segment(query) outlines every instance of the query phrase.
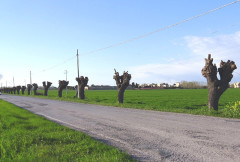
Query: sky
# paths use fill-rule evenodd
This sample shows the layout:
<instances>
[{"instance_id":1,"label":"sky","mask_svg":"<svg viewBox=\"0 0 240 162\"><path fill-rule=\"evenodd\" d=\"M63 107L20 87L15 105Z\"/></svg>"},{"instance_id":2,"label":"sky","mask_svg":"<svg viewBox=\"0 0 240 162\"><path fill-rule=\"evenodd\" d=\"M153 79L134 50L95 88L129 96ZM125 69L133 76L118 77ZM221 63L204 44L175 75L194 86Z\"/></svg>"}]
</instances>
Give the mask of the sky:
<instances>
[{"instance_id":1,"label":"sky","mask_svg":"<svg viewBox=\"0 0 240 162\"><path fill-rule=\"evenodd\" d=\"M107 0L67 0L43 0L39 1L33 0L0 0L0 80L1 86L25 85L30 83L30 70L32 75L32 82L42 86L42 81L50 81L54 86L58 87L58 80L66 80L66 75L70 86L76 85L77 69L77 61L76 52L79 51L79 70L80 76L87 76L89 80L88 85L116 85L113 79L114 68L121 73L127 70L132 76L131 82L144 83L172 83L183 81L193 81L206 82L200 71L205 64L204 58L210 53L214 59L214 63L219 67L220 60L233 60L239 68L235 70L231 83L240 81L240 1L229 6L175 26L172 25L234 1L235 0L174 0L170 1L148 0L123 0L119 1ZM159 31L148 35L144 35L157 30ZM137 37L139 38L132 41L127 41Z\"/></svg>"}]
</instances>

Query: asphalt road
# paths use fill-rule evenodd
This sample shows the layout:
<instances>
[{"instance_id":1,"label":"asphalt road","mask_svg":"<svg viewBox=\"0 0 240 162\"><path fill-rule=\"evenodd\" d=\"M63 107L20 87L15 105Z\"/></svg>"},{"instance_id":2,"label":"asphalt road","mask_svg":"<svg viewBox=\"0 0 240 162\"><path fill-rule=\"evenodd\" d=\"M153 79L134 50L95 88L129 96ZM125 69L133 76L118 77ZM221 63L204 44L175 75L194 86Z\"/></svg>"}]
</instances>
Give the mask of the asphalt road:
<instances>
[{"instance_id":1,"label":"asphalt road","mask_svg":"<svg viewBox=\"0 0 240 162\"><path fill-rule=\"evenodd\" d=\"M162 112L139 110L135 109L121 108L93 105L69 102L36 98L6 95L1 95L0 98L26 109L36 114L38 114L61 124L86 133L97 139L127 152L138 160L143 161L208 161L221 162L240 161L240 120L234 119L221 118Z\"/></svg>"}]
</instances>

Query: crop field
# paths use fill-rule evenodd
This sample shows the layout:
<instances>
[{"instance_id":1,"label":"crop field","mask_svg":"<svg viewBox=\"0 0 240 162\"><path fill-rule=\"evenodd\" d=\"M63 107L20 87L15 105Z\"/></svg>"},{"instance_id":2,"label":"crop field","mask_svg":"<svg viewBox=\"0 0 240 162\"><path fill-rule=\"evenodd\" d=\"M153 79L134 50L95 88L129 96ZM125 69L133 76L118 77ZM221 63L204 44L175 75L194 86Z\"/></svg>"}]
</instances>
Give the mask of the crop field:
<instances>
[{"instance_id":1,"label":"crop field","mask_svg":"<svg viewBox=\"0 0 240 162\"><path fill-rule=\"evenodd\" d=\"M49 93L47 97L43 96L37 96L39 97L77 102L94 104L111 106L131 108L144 109L149 110L164 111L182 113L187 113L201 115L205 115L225 117L230 117L224 113L224 109L228 104L233 102L240 101L240 89L229 89L221 96L219 104L219 111L208 111L207 105L208 99L208 89L166 89L144 90L126 90L124 97L124 104L119 104L117 100L117 96L118 94L117 90L89 90L85 92L86 100L81 100L74 97L76 92L74 90L68 91L68 95L64 90L62 98L57 97L57 90L49 90ZM44 92L39 90L38 90L38 92Z\"/></svg>"},{"instance_id":2,"label":"crop field","mask_svg":"<svg viewBox=\"0 0 240 162\"><path fill-rule=\"evenodd\" d=\"M31 113L26 110L17 107L5 101L0 100L0 161L134 161L129 155L103 143L95 140L89 136L80 132L76 131L47 120Z\"/></svg>"}]
</instances>

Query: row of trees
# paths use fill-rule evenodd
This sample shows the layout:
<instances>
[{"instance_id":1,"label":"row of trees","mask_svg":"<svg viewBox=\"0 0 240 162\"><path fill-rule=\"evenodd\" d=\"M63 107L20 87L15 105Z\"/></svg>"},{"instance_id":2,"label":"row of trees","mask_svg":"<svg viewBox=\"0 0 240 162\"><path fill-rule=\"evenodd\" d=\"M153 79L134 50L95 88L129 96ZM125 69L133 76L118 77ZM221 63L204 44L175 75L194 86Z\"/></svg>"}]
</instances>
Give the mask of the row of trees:
<instances>
[{"instance_id":1,"label":"row of trees","mask_svg":"<svg viewBox=\"0 0 240 162\"><path fill-rule=\"evenodd\" d=\"M213 64L213 58L211 58L211 53L205 60L205 65L202 70L202 75L207 79L208 89L208 105L209 109L218 110L218 105L220 97L229 86L229 83L233 77L232 72L237 68L235 62L228 60L227 62L221 61L219 69L216 66L216 64ZM114 68L115 74L113 78L116 82L117 87L118 91L118 99L119 103L123 103L124 99L124 93L129 84L132 75L124 71L121 76ZM88 82L88 77L81 76L75 79L78 83L78 87L77 96L81 99L85 99L84 89ZM15 93L19 94L21 89L23 95L26 88L25 86L19 86L11 88L5 88L2 90L6 93ZM200 88L204 86L197 82L187 82L183 81L180 85L184 88ZM69 82L64 80L59 80L58 95L60 97L62 97L62 90L66 88ZM32 84L27 84L28 96L33 86L34 95L42 95L37 92L38 85L36 83ZM43 82L44 91L44 95L47 96L48 94L48 90L52 83L50 82ZM133 83L132 86L137 88L138 84ZM220 76L220 79L217 78L217 72Z\"/></svg>"}]
</instances>

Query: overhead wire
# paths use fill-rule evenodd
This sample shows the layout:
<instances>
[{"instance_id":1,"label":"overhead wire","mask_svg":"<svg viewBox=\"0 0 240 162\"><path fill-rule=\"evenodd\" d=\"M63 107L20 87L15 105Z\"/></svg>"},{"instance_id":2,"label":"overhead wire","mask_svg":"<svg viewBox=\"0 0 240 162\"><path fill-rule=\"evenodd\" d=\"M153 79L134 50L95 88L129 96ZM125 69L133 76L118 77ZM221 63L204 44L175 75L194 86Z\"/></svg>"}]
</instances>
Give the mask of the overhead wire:
<instances>
[{"instance_id":1,"label":"overhead wire","mask_svg":"<svg viewBox=\"0 0 240 162\"><path fill-rule=\"evenodd\" d=\"M124 41L109 45L110 46L105 46L105 47L94 50L88 52L82 53L79 54L82 55L86 55L96 53L100 51L102 51L111 48L123 45L136 40L141 39L143 38L154 34L168 29L184 23L208 14L221 9L237 3L240 2L240 0L237 0L232 2L221 6L203 13L197 15L183 20L174 24L166 26L166 27L161 28L154 30L154 31L143 34L136 37L131 38ZM63 61L64 62L55 65L51 67L42 70L39 72L45 72L45 71L53 69L69 61L73 60L76 56L72 57Z\"/></svg>"}]
</instances>

